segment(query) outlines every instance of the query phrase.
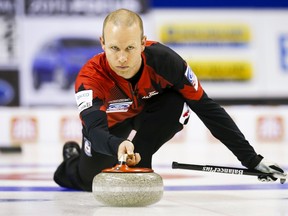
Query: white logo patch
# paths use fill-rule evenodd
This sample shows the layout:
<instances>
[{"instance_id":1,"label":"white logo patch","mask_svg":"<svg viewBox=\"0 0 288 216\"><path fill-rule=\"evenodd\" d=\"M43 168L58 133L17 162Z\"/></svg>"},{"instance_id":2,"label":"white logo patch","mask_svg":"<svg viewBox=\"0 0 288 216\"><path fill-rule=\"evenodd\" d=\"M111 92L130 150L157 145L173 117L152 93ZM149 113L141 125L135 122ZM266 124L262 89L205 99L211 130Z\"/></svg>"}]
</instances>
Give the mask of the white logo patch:
<instances>
[{"instance_id":1,"label":"white logo patch","mask_svg":"<svg viewBox=\"0 0 288 216\"><path fill-rule=\"evenodd\" d=\"M198 80L196 76L192 70L188 65L187 68L185 72L185 75L190 83L191 83L196 91L198 90Z\"/></svg>"},{"instance_id":2,"label":"white logo patch","mask_svg":"<svg viewBox=\"0 0 288 216\"><path fill-rule=\"evenodd\" d=\"M79 112L81 112L86 109L92 106L93 94L92 90L85 90L81 91L75 94L75 96Z\"/></svg>"},{"instance_id":3,"label":"white logo patch","mask_svg":"<svg viewBox=\"0 0 288 216\"><path fill-rule=\"evenodd\" d=\"M127 112L129 108L132 103L132 101L129 101L127 102L113 103L109 104L108 109L107 107L106 113L119 112Z\"/></svg>"},{"instance_id":4,"label":"white logo patch","mask_svg":"<svg viewBox=\"0 0 288 216\"><path fill-rule=\"evenodd\" d=\"M87 139L84 137L84 150L86 155L90 157L92 157L91 148L91 142Z\"/></svg>"}]
</instances>

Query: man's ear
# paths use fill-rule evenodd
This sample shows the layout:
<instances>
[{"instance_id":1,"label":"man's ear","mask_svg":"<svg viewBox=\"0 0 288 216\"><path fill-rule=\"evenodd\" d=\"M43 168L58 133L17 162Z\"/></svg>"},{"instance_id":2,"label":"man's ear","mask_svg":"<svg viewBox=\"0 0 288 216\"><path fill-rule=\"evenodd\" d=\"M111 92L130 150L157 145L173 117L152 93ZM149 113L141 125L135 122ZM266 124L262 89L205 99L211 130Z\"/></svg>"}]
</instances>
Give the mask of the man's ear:
<instances>
[{"instance_id":1,"label":"man's ear","mask_svg":"<svg viewBox=\"0 0 288 216\"><path fill-rule=\"evenodd\" d=\"M105 44L104 39L101 35L100 40L101 46L103 50L104 52L105 50Z\"/></svg>"},{"instance_id":2,"label":"man's ear","mask_svg":"<svg viewBox=\"0 0 288 216\"><path fill-rule=\"evenodd\" d=\"M146 45L147 37L145 36L143 36L141 43L142 48L141 46L142 49L142 53L144 50Z\"/></svg>"}]
</instances>

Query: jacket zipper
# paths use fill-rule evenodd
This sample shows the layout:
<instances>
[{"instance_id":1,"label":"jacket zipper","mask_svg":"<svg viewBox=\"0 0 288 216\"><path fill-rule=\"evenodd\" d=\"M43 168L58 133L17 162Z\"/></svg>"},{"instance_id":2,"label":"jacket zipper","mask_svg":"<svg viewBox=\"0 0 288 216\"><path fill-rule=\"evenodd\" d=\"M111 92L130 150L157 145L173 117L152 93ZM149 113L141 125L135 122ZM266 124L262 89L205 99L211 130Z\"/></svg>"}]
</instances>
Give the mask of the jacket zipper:
<instances>
[{"instance_id":1,"label":"jacket zipper","mask_svg":"<svg viewBox=\"0 0 288 216\"><path fill-rule=\"evenodd\" d=\"M133 88L131 84L132 83L128 83L130 91L132 98L132 102L133 108L138 108L139 105L138 104L137 93L138 95L137 87L136 89L137 83L135 86L135 91Z\"/></svg>"}]
</instances>

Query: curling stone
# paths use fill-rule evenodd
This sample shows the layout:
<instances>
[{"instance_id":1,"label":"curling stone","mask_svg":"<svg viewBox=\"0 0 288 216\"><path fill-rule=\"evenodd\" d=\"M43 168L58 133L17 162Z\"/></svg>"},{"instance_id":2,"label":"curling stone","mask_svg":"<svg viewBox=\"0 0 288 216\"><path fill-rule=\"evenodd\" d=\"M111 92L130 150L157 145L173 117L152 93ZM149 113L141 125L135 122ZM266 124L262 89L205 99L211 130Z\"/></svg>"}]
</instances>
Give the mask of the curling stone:
<instances>
[{"instance_id":1,"label":"curling stone","mask_svg":"<svg viewBox=\"0 0 288 216\"><path fill-rule=\"evenodd\" d=\"M95 176L93 180L92 190L94 198L99 202L105 205L119 207L135 207L146 206L154 204L162 199L163 193L163 182L162 177L151 169L147 168L136 168L128 167L125 161L120 160L118 164L111 168L105 169L100 173Z\"/></svg>"}]
</instances>

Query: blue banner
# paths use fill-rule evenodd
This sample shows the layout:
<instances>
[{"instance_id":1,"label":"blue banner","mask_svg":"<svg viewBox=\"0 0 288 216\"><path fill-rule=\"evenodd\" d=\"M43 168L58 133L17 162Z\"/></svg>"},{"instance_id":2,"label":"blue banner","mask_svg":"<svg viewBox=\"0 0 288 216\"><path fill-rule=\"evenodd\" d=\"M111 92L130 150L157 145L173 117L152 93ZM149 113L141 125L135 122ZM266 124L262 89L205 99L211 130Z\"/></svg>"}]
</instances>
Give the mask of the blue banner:
<instances>
[{"instance_id":1,"label":"blue banner","mask_svg":"<svg viewBox=\"0 0 288 216\"><path fill-rule=\"evenodd\" d=\"M237 8L235 9L242 8L257 8L261 9L266 8L280 8L278 9L284 8L288 9L288 0L231 0L204 0L198 1L194 0L188 1L171 0L167 1L168 0L150 0L151 6L153 8Z\"/></svg>"}]
</instances>

